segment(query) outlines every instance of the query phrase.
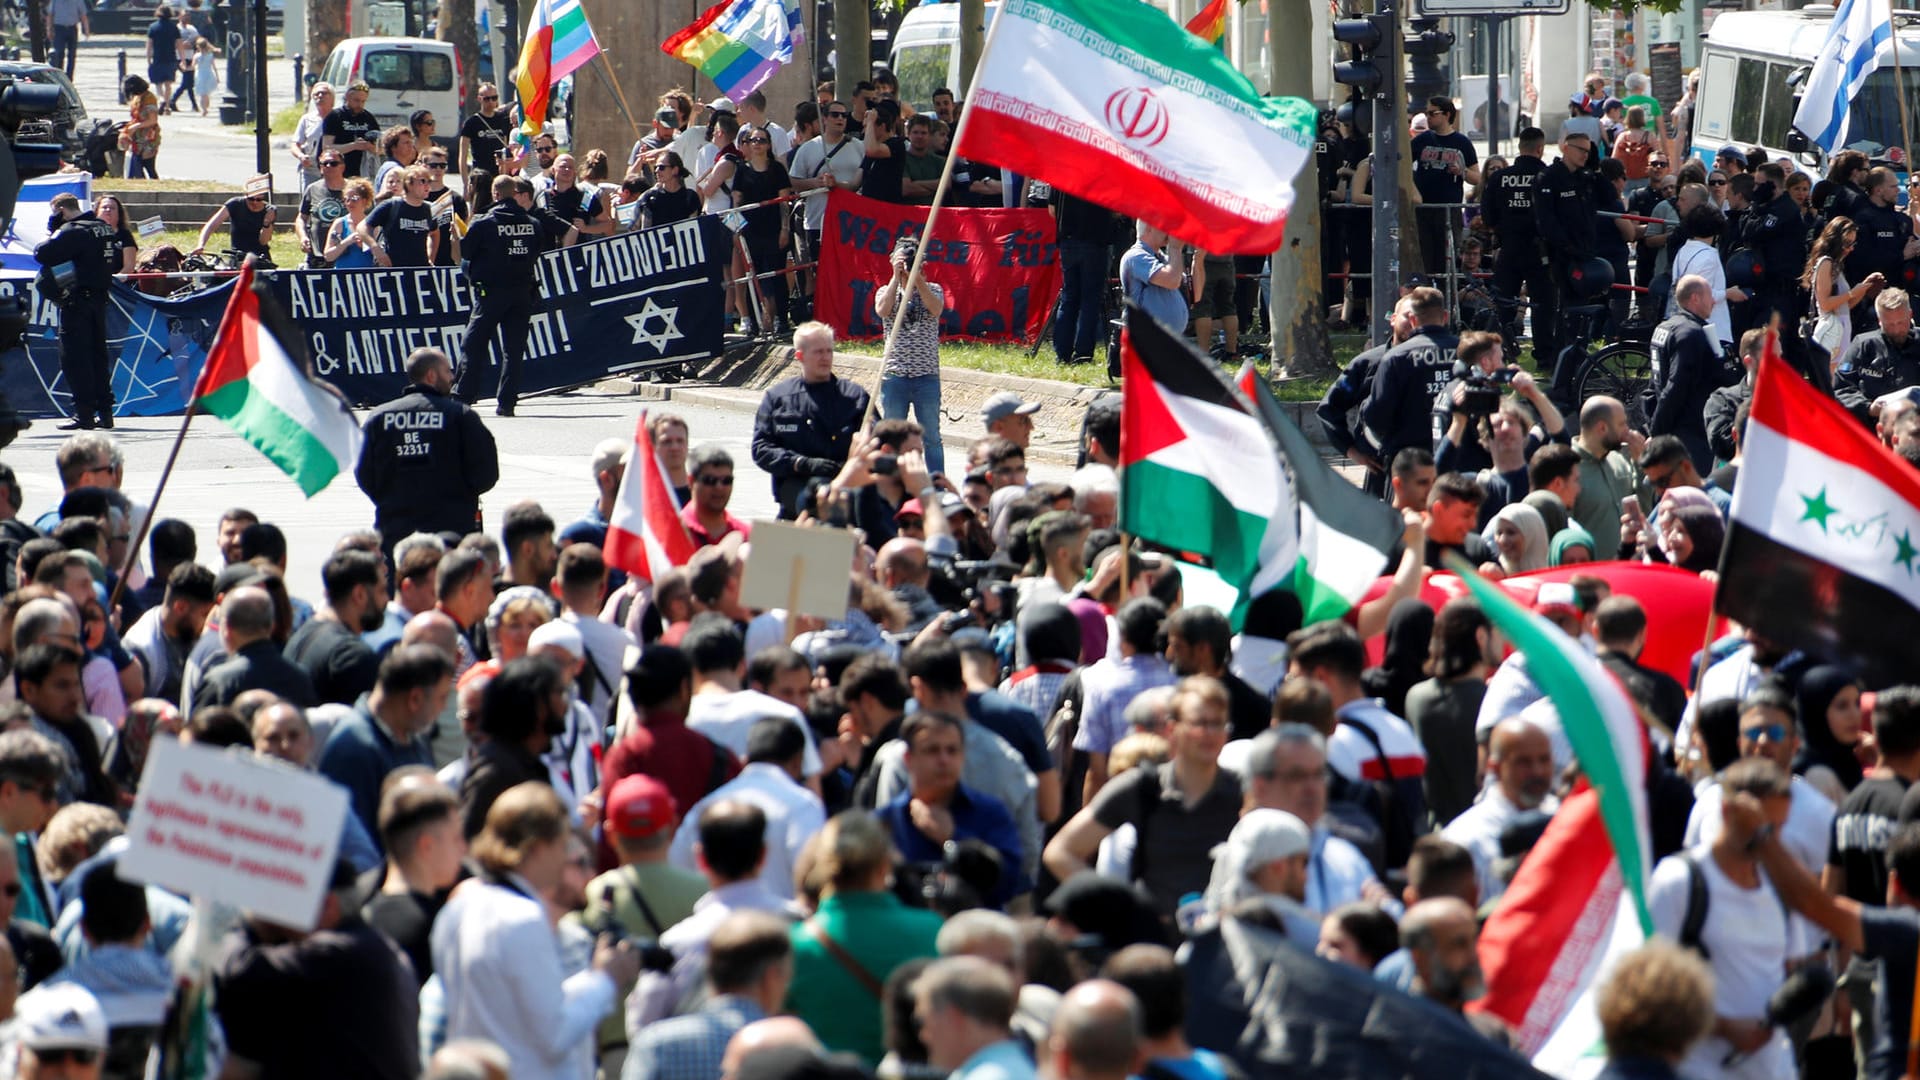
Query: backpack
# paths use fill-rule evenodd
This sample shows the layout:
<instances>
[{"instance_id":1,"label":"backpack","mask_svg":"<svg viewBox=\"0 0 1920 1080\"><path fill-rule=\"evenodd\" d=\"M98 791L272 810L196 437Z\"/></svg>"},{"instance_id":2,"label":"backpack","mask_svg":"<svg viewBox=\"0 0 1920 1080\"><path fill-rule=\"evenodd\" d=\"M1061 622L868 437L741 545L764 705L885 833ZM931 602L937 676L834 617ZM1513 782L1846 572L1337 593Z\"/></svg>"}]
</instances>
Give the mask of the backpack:
<instances>
[{"instance_id":1,"label":"backpack","mask_svg":"<svg viewBox=\"0 0 1920 1080\"><path fill-rule=\"evenodd\" d=\"M1387 866L1394 868L1404 867L1410 856L1414 842L1429 831L1424 805L1418 805L1401 790L1402 781L1394 776L1392 762L1378 735L1370 725L1356 719L1341 717L1338 724L1349 726L1361 734L1373 748L1384 774L1384 779L1347 785L1347 792L1357 788L1366 789L1377 802L1378 817L1384 838ZM1364 795L1358 801L1367 801Z\"/></svg>"}]
</instances>

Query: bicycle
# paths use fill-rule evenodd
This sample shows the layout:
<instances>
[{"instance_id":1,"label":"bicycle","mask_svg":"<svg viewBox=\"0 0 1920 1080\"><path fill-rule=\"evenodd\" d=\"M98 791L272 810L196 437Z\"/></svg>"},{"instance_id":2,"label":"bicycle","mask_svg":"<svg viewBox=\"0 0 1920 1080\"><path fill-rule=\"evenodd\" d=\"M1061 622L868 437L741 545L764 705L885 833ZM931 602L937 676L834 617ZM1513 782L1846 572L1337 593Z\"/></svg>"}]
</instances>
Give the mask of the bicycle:
<instances>
[{"instance_id":1,"label":"bicycle","mask_svg":"<svg viewBox=\"0 0 1920 1080\"><path fill-rule=\"evenodd\" d=\"M1606 304L1572 306L1559 313L1560 327L1566 343L1560 351L1559 364L1573 363L1573 408L1597 395L1608 395L1624 403L1631 428L1644 431L1648 419L1640 401L1641 393L1651 384L1653 371L1650 345L1653 323L1626 323L1621 326L1617 337L1596 350L1592 349L1609 314ZM1562 381L1556 374L1556 390Z\"/></svg>"}]
</instances>

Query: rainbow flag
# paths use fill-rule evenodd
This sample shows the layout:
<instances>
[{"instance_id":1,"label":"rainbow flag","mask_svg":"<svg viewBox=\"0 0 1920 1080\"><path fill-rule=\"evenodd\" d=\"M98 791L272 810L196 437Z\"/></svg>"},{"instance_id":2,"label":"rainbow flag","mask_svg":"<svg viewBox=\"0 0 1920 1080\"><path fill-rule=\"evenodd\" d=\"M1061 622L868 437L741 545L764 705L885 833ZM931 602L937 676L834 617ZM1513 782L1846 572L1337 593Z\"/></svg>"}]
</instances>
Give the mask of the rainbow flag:
<instances>
[{"instance_id":1,"label":"rainbow flag","mask_svg":"<svg viewBox=\"0 0 1920 1080\"><path fill-rule=\"evenodd\" d=\"M1185 26L1188 31L1208 43L1224 49L1228 8L1226 0L1213 0L1197 13Z\"/></svg>"},{"instance_id":2,"label":"rainbow flag","mask_svg":"<svg viewBox=\"0 0 1920 1080\"><path fill-rule=\"evenodd\" d=\"M663 51L693 66L712 81L724 95L736 100L763 85L782 65L792 61L805 38L798 0L723 0L704 11L696 21L662 42Z\"/></svg>"},{"instance_id":3,"label":"rainbow flag","mask_svg":"<svg viewBox=\"0 0 1920 1080\"><path fill-rule=\"evenodd\" d=\"M601 52L579 0L534 0L519 62L513 73L523 112L522 132L530 138L538 135L547 118L550 89Z\"/></svg>"}]
</instances>

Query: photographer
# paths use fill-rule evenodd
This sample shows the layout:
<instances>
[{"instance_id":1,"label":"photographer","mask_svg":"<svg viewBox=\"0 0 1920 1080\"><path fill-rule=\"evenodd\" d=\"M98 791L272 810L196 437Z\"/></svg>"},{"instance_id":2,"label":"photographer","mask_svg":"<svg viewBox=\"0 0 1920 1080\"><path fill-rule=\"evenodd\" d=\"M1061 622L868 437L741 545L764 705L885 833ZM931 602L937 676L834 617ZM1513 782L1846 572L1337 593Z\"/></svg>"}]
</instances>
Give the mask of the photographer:
<instances>
[{"instance_id":1,"label":"photographer","mask_svg":"<svg viewBox=\"0 0 1920 1080\"><path fill-rule=\"evenodd\" d=\"M1540 420L1525 434L1521 468L1537 447L1549 442L1566 442L1569 438L1562 415L1530 375L1515 365L1505 365L1501 337L1491 332L1471 332L1460 338L1453 378L1433 400L1434 453L1437 472L1474 473L1495 465L1492 447L1497 428L1513 418L1502 410L1502 386L1511 385L1515 394L1529 404Z\"/></svg>"}]
</instances>

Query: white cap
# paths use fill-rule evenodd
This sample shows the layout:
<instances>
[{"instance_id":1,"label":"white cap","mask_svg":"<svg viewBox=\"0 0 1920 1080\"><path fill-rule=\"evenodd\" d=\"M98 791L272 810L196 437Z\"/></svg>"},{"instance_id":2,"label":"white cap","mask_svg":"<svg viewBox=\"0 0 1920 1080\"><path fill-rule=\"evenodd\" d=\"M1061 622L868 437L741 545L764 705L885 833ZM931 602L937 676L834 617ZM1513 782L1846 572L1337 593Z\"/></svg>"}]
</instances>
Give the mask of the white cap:
<instances>
[{"instance_id":1,"label":"white cap","mask_svg":"<svg viewBox=\"0 0 1920 1080\"><path fill-rule=\"evenodd\" d=\"M93 995L76 983L61 983L37 987L19 997L7 1032L12 1042L34 1050L78 1049L105 1052L108 1040L108 1028L102 1007Z\"/></svg>"},{"instance_id":2,"label":"white cap","mask_svg":"<svg viewBox=\"0 0 1920 1080\"><path fill-rule=\"evenodd\" d=\"M584 659L584 640L578 629L569 622L556 619L542 624L533 631L528 640L527 651L532 653L546 646L556 646L566 651L576 660Z\"/></svg>"},{"instance_id":3,"label":"white cap","mask_svg":"<svg viewBox=\"0 0 1920 1080\"><path fill-rule=\"evenodd\" d=\"M1300 818L1285 811L1262 808L1250 811L1239 820L1226 841L1211 850L1214 866L1207 892L1208 907L1217 912L1255 894L1251 879L1254 872L1276 861L1308 853L1311 849L1311 832Z\"/></svg>"}]
</instances>

